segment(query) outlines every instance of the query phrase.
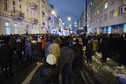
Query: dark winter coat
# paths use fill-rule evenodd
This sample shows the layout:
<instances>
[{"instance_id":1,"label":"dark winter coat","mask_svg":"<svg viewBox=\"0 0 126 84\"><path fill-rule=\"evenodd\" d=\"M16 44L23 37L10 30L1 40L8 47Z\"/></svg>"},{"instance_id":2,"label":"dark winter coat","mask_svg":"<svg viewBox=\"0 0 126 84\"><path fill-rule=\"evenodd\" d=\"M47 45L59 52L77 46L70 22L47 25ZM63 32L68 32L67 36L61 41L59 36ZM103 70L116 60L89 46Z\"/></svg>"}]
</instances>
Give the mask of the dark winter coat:
<instances>
[{"instance_id":1,"label":"dark winter coat","mask_svg":"<svg viewBox=\"0 0 126 84\"><path fill-rule=\"evenodd\" d=\"M74 58L74 51L70 48L66 46L64 46L61 48L60 57L60 61L62 65L62 66L66 64L70 65L68 66L72 66L72 65Z\"/></svg>"},{"instance_id":2,"label":"dark winter coat","mask_svg":"<svg viewBox=\"0 0 126 84\"><path fill-rule=\"evenodd\" d=\"M48 41L49 42L46 42L44 47L45 51L45 55L46 57L49 53L49 45L52 43Z\"/></svg>"},{"instance_id":3,"label":"dark winter coat","mask_svg":"<svg viewBox=\"0 0 126 84\"><path fill-rule=\"evenodd\" d=\"M25 47L26 45L26 51L27 55L31 56L32 54L32 48L31 44L32 46L31 42L26 42Z\"/></svg>"},{"instance_id":4,"label":"dark winter coat","mask_svg":"<svg viewBox=\"0 0 126 84\"><path fill-rule=\"evenodd\" d=\"M14 38L10 38L10 46L12 50L15 50L16 48L16 40Z\"/></svg>"},{"instance_id":5,"label":"dark winter coat","mask_svg":"<svg viewBox=\"0 0 126 84\"><path fill-rule=\"evenodd\" d=\"M36 46L36 52L38 57L41 57L42 56L41 43L37 43Z\"/></svg>"},{"instance_id":6,"label":"dark winter coat","mask_svg":"<svg viewBox=\"0 0 126 84\"><path fill-rule=\"evenodd\" d=\"M93 47L92 40L88 40L87 44L86 45L86 55L87 57L91 57L93 54Z\"/></svg>"},{"instance_id":7,"label":"dark winter coat","mask_svg":"<svg viewBox=\"0 0 126 84\"><path fill-rule=\"evenodd\" d=\"M17 52L21 52L22 50L22 46L21 42L17 42Z\"/></svg>"},{"instance_id":8,"label":"dark winter coat","mask_svg":"<svg viewBox=\"0 0 126 84\"><path fill-rule=\"evenodd\" d=\"M102 40L101 45L101 53L104 55L102 56L108 57L109 56L109 52L110 44L107 38L104 40Z\"/></svg>"},{"instance_id":9,"label":"dark winter coat","mask_svg":"<svg viewBox=\"0 0 126 84\"><path fill-rule=\"evenodd\" d=\"M41 70L41 73L40 73L42 80L42 84L59 84L59 69L56 65L52 65L47 64L43 65L43 66Z\"/></svg>"},{"instance_id":10,"label":"dark winter coat","mask_svg":"<svg viewBox=\"0 0 126 84\"><path fill-rule=\"evenodd\" d=\"M0 62L7 63L5 62L10 62L14 59L12 57L14 53L13 52L9 45L2 45L0 48Z\"/></svg>"},{"instance_id":11,"label":"dark winter coat","mask_svg":"<svg viewBox=\"0 0 126 84\"><path fill-rule=\"evenodd\" d=\"M82 59L83 54L82 45L78 44L75 44L73 47L74 51L75 59Z\"/></svg>"}]
</instances>

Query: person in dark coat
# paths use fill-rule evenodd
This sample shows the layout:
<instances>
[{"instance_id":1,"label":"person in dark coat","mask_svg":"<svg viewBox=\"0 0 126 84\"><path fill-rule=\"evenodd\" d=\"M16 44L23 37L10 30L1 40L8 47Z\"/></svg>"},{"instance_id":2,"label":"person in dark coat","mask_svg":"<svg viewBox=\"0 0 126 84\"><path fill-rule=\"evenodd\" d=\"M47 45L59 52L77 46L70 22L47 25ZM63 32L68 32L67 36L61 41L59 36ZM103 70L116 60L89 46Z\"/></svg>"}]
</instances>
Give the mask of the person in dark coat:
<instances>
[{"instance_id":1,"label":"person in dark coat","mask_svg":"<svg viewBox=\"0 0 126 84\"><path fill-rule=\"evenodd\" d=\"M36 43L36 48L37 60L38 62L42 62L42 56L41 43L41 39L38 38L37 45Z\"/></svg>"},{"instance_id":2,"label":"person in dark coat","mask_svg":"<svg viewBox=\"0 0 126 84\"><path fill-rule=\"evenodd\" d=\"M51 40L50 42L49 38L47 38L46 41L44 48L45 50L45 57L47 57L49 53L49 45L51 44Z\"/></svg>"},{"instance_id":3,"label":"person in dark coat","mask_svg":"<svg viewBox=\"0 0 126 84\"><path fill-rule=\"evenodd\" d=\"M74 51L71 48L69 48L69 43L68 40L65 39L63 42L63 44L64 46L61 48L60 57L59 57L60 59L59 59L61 64L61 70L62 70L62 84L67 84L66 82L68 82L68 84L72 84L72 64L73 64L73 60L74 60ZM67 81L68 80L68 81Z\"/></svg>"},{"instance_id":4,"label":"person in dark coat","mask_svg":"<svg viewBox=\"0 0 126 84\"><path fill-rule=\"evenodd\" d=\"M43 65L40 73L42 80L42 84L59 84L59 74L60 70L59 69L56 65L56 58L53 54L49 54L46 59L46 63Z\"/></svg>"},{"instance_id":5,"label":"person in dark coat","mask_svg":"<svg viewBox=\"0 0 126 84\"><path fill-rule=\"evenodd\" d=\"M17 42L17 54L19 58L19 63L22 63L22 48L21 39L18 39Z\"/></svg>"},{"instance_id":6,"label":"person in dark coat","mask_svg":"<svg viewBox=\"0 0 126 84\"><path fill-rule=\"evenodd\" d=\"M22 37L21 40L22 48L23 56L25 56L26 55L25 50L25 37Z\"/></svg>"},{"instance_id":7,"label":"person in dark coat","mask_svg":"<svg viewBox=\"0 0 126 84\"><path fill-rule=\"evenodd\" d=\"M126 35L124 33L123 36L123 40L121 44L120 42L120 48L121 48L119 60L119 66L120 66L124 63L126 63L125 58L126 60Z\"/></svg>"},{"instance_id":8,"label":"person in dark coat","mask_svg":"<svg viewBox=\"0 0 126 84\"><path fill-rule=\"evenodd\" d=\"M32 45L31 40L30 38L27 38L27 42L25 43L27 56L26 57L26 62L29 60L32 64L32 47L31 49Z\"/></svg>"},{"instance_id":9,"label":"person in dark coat","mask_svg":"<svg viewBox=\"0 0 126 84\"><path fill-rule=\"evenodd\" d=\"M90 59L90 65L91 63L91 58L93 55L93 50L92 37L90 36L89 35L88 40L86 44L86 51L87 61L87 65L89 61Z\"/></svg>"},{"instance_id":10,"label":"person in dark coat","mask_svg":"<svg viewBox=\"0 0 126 84\"><path fill-rule=\"evenodd\" d=\"M4 73L6 76L7 78L8 76L8 68L9 66L10 75L13 76L12 69L12 65L13 57L12 59L13 54L14 54L12 49L10 48L9 44L5 44L3 41L1 48L0 46L0 64L1 62L3 69L4 67Z\"/></svg>"},{"instance_id":11,"label":"person in dark coat","mask_svg":"<svg viewBox=\"0 0 126 84\"><path fill-rule=\"evenodd\" d=\"M76 43L73 47L75 57L73 63L73 70L76 71L77 69L78 68L82 70L82 63L83 51L82 46L83 45L79 44L79 40L76 40Z\"/></svg>"},{"instance_id":12,"label":"person in dark coat","mask_svg":"<svg viewBox=\"0 0 126 84\"><path fill-rule=\"evenodd\" d=\"M10 46L13 51L16 51L17 50L16 45L16 41L15 36L11 36L10 41Z\"/></svg>"},{"instance_id":13,"label":"person in dark coat","mask_svg":"<svg viewBox=\"0 0 126 84\"><path fill-rule=\"evenodd\" d=\"M106 62L107 60L108 55L109 57L109 52L110 44L107 37L105 35L102 39L101 46L102 59L103 62Z\"/></svg>"}]
</instances>

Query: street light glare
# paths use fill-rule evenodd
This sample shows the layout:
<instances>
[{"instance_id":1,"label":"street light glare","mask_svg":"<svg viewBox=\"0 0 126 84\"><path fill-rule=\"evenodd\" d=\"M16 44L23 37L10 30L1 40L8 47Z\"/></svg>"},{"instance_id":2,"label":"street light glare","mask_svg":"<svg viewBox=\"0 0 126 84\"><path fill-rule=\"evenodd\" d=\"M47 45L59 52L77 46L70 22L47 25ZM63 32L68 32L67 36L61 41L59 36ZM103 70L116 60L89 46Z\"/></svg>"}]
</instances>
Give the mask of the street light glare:
<instances>
[{"instance_id":1,"label":"street light glare","mask_svg":"<svg viewBox=\"0 0 126 84\"><path fill-rule=\"evenodd\" d=\"M65 25L65 23L62 24Z\"/></svg>"},{"instance_id":2,"label":"street light glare","mask_svg":"<svg viewBox=\"0 0 126 84\"><path fill-rule=\"evenodd\" d=\"M71 17L68 17L68 21L71 21Z\"/></svg>"},{"instance_id":3,"label":"street light glare","mask_svg":"<svg viewBox=\"0 0 126 84\"><path fill-rule=\"evenodd\" d=\"M55 10L52 10L51 14L52 12L52 15L54 15L56 14Z\"/></svg>"}]
</instances>

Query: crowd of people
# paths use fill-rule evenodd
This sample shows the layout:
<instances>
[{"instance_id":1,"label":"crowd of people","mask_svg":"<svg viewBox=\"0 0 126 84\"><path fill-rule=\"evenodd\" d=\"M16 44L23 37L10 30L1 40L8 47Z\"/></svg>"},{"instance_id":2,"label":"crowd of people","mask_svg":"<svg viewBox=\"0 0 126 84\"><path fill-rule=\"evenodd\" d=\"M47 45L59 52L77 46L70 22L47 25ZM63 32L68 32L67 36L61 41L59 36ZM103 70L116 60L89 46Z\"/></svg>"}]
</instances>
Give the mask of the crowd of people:
<instances>
[{"instance_id":1,"label":"crowd of people","mask_svg":"<svg viewBox=\"0 0 126 84\"><path fill-rule=\"evenodd\" d=\"M125 61L126 56L125 51L126 53L126 47L125 42L126 44L126 38L125 34L121 35L117 34L109 35L103 34L99 35L95 34L90 34L86 35L72 35L68 36L48 35L20 35L0 36L0 65L5 69L4 72L7 77L8 75L8 66L10 71L11 76L13 76L12 68L13 56L16 53L18 57L18 63L20 64L24 63L43 62L44 64L41 71L41 75L43 82L43 84L51 84L51 83L55 84L59 84L59 75L61 72L62 76L62 84L66 84L67 81L69 83L67 84L72 84L72 72L76 72L78 69L81 70L83 69L83 48L86 48L86 51L85 49L87 60L87 65L91 64L91 59L93 55L95 55L96 52L100 52L102 53L102 57L101 60L104 64L106 62L108 57L113 58L119 58L119 65L123 64Z\"/></svg>"}]
</instances>

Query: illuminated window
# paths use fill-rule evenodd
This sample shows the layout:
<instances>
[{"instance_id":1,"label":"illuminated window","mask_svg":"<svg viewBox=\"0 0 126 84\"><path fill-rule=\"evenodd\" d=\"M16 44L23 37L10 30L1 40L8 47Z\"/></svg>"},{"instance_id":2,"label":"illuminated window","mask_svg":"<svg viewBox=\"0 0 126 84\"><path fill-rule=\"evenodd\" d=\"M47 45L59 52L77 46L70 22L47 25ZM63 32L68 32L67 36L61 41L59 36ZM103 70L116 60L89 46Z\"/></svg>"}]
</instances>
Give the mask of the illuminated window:
<instances>
[{"instance_id":1,"label":"illuminated window","mask_svg":"<svg viewBox=\"0 0 126 84\"><path fill-rule=\"evenodd\" d=\"M126 33L126 24L124 24L124 33Z\"/></svg>"},{"instance_id":2,"label":"illuminated window","mask_svg":"<svg viewBox=\"0 0 126 84\"><path fill-rule=\"evenodd\" d=\"M16 23L14 24L15 34L18 34L18 25Z\"/></svg>"},{"instance_id":3,"label":"illuminated window","mask_svg":"<svg viewBox=\"0 0 126 84\"><path fill-rule=\"evenodd\" d=\"M10 35L10 22L5 22L6 32L7 35Z\"/></svg>"},{"instance_id":4,"label":"illuminated window","mask_svg":"<svg viewBox=\"0 0 126 84\"><path fill-rule=\"evenodd\" d=\"M92 5L92 2L89 4Z\"/></svg>"},{"instance_id":5,"label":"illuminated window","mask_svg":"<svg viewBox=\"0 0 126 84\"><path fill-rule=\"evenodd\" d=\"M108 2L105 3L105 8L103 9L107 9L108 7Z\"/></svg>"},{"instance_id":6,"label":"illuminated window","mask_svg":"<svg viewBox=\"0 0 126 84\"><path fill-rule=\"evenodd\" d=\"M21 32L23 35L23 24L21 24Z\"/></svg>"},{"instance_id":7,"label":"illuminated window","mask_svg":"<svg viewBox=\"0 0 126 84\"><path fill-rule=\"evenodd\" d=\"M108 34L111 34L111 26L109 26L108 29Z\"/></svg>"},{"instance_id":8,"label":"illuminated window","mask_svg":"<svg viewBox=\"0 0 126 84\"><path fill-rule=\"evenodd\" d=\"M99 8L97 11L97 14L99 14Z\"/></svg>"},{"instance_id":9,"label":"illuminated window","mask_svg":"<svg viewBox=\"0 0 126 84\"><path fill-rule=\"evenodd\" d=\"M104 27L104 32L106 35L106 27Z\"/></svg>"}]
</instances>

